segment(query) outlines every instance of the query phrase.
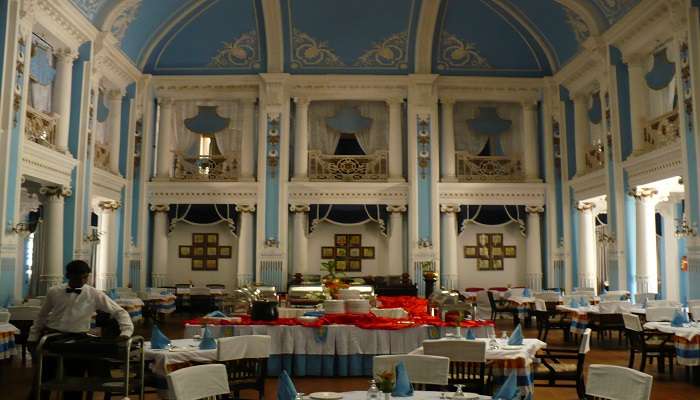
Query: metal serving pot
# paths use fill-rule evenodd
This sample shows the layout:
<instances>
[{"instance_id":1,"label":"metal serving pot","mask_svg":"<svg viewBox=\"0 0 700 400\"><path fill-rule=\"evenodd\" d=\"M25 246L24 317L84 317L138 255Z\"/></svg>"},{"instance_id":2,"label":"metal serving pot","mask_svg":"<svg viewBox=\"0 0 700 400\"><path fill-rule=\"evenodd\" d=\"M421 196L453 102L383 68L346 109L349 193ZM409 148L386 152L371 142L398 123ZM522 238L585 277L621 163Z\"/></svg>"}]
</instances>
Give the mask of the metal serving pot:
<instances>
[{"instance_id":1,"label":"metal serving pot","mask_svg":"<svg viewBox=\"0 0 700 400\"><path fill-rule=\"evenodd\" d=\"M251 313L251 319L255 321L269 321L278 319L278 308L277 310L278 303L275 301L261 300L257 300L253 302Z\"/></svg>"}]
</instances>

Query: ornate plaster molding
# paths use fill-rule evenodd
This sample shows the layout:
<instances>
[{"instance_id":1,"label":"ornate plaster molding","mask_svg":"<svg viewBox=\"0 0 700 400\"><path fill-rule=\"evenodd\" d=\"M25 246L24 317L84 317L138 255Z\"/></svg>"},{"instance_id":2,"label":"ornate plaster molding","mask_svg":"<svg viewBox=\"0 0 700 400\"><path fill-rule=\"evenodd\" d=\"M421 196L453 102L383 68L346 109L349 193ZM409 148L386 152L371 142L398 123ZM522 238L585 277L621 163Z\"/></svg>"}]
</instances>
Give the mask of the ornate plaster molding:
<instances>
[{"instance_id":1,"label":"ornate plaster molding","mask_svg":"<svg viewBox=\"0 0 700 400\"><path fill-rule=\"evenodd\" d=\"M575 176L570 182L570 186L574 189L574 200L583 200L607 194L607 180L606 175L607 171L604 167L584 174Z\"/></svg>"},{"instance_id":2,"label":"ornate plaster molding","mask_svg":"<svg viewBox=\"0 0 700 400\"><path fill-rule=\"evenodd\" d=\"M240 213L252 213L256 211L256 207L255 204L240 204L236 205L235 210Z\"/></svg>"},{"instance_id":3,"label":"ornate plaster molding","mask_svg":"<svg viewBox=\"0 0 700 400\"><path fill-rule=\"evenodd\" d=\"M31 14L35 21L40 26L35 26L36 31L46 30L63 42L66 46L76 50L84 42L91 40L97 36L98 31L82 14L78 9L68 2L57 1L53 0L35 0L27 1L25 0L23 6L33 2L33 6L24 9Z\"/></svg>"},{"instance_id":4,"label":"ornate plaster molding","mask_svg":"<svg viewBox=\"0 0 700 400\"><path fill-rule=\"evenodd\" d=\"M154 181L146 183L146 195L149 203L160 204L258 204L258 184L255 182L182 182L160 181Z\"/></svg>"},{"instance_id":5,"label":"ornate plaster molding","mask_svg":"<svg viewBox=\"0 0 700 400\"><path fill-rule=\"evenodd\" d=\"M545 200L546 184L540 183L462 183L442 182L438 184L439 186L439 199L440 203L447 203L465 205L519 205L540 206L545 204Z\"/></svg>"},{"instance_id":6,"label":"ornate plaster molding","mask_svg":"<svg viewBox=\"0 0 700 400\"><path fill-rule=\"evenodd\" d=\"M73 169L79 162L67 154L60 153L56 151L25 139L24 141L22 155L22 174L31 177L37 178L43 181L65 186L70 186L71 182L71 174Z\"/></svg>"},{"instance_id":7,"label":"ornate plaster molding","mask_svg":"<svg viewBox=\"0 0 700 400\"><path fill-rule=\"evenodd\" d=\"M138 80L141 75L141 73L121 51L116 48L116 41L111 35L106 32L101 32L98 36L95 46L96 50L95 60L93 66L95 72L99 71L100 75L110 81L114 88L119 89L124 89L130 84Z\"/></svg>"},{"instance_id":8,"label":"ornate plaster molding","mask_svg":"<svg viewBox=\"0 0 700 400\"><path fill-rule=\"evenodd\" d=\"M581 212L591 211L596 207L595 203L589 202L580 202L576 204L576 209Z\"/></svg>"},{"instance_id":9,"label":"ornate plaster molding","mask_svg":"<svg viewBox=\"0 0 700 400\"><path fill-rule=\"evenodd\" d=\"M493 77L469 77L441 76L437 78L437 86L438 96L442 97L451 98L457 101L496 101L519 102L524 101L537 102L540 97L540 93L542 89L542 79L538 78L515 78Z\"/></svg>"},{"instance_id":10,"label":"ornate plaster molding","mask_svg":"<svg viewBox=\"0 0 700 400\"><path fill-rule=\"evenodd\" d=\"M657 44L672 36L677 28L673 24L677 21L672 10L676 7L682 6L675 0L666 1L644 0L628 12L621 20L616 22L603 36L607 43L620 49L624 55L635 53L648 54L655 48Z\"/></svg>"},{"instance_id":11,"label":"ornate plaster molding","mask_svg":"<svg viewBox=\"0 0 700 400\"><path fill-rule=\"evenodd\" d=\"M407 212L407 206L405 205L389 205L386 207L386 211L389 213L402 213Z\"/></svg>"},{"instance_id":12,"label":"ornate plaster molding","mask_svg":"<svg viewBox=\"0 0 700 400\"><path fill-rule=\"evenodd\" d=\"M39 191L40 194L50 198L63 198L68 197L72 195L72 189L68 186L42 186Z\"/></svg>"},{"instance_id":13,"label":"ornate plaster molding","mask_svg":"<svg viewBox=\"0 0 700 400\"><path fill-rule=\"evenodd\" d=\"M304 204L299 204L301 205L290 205L289 208L290 212L295 213L307 213L311 210L309 206Z\"/></svg>"},{"instance_id":14,"label":"ornate plaster molding","mask_svg":"<svg viewBox=\"0 0 700 400\"><path fill-rule=\"evenodd\" d=\"M98 206L101 210L110 212L118 210L122 206L120 202L118 201L112 200L109 200L105 201L99 201Z\"/></svg>"},{"instance_id":15,"label":"ornate plaster molding","mask_svg":"<svg viewBox=\"0 0 700 400\"><path fill-rule=\"evenodd\" d=\"M169 205L167 204L152 204L150 207L150 211L155 212L153 213L163 212L165 213L169 211Z\"/></svg>"},{"instance_id":16,"label":"ornate plaster molding","mask_svg":"<svg viewBox=\"0 0 700 400\"><path fill-rule=\"evenodd\" d=\"M98 168L93 168L93 176L91 189L93 194L101 197L115 199L120 198L122 189L126 186L127 182L126 179L111 172Z\"/></svg>"},{"instance_id":17,"label":"ornate plaster molding","mask_svg":"<svg viewBox=\"0 0 700 400\"><path fill-rule=\"evenodd\" d=\"M636 186L645 184L676 176L684 176L681 140L676 142L654 150L638 155L633 155L622 163L623 167L628 174L630 186Z\"/></svg>"},{"instance_id":18,"label":"ornate plaster molding","mask_svg":"<svg viewBox=\"0 0 700 400\"><path fill-rule=\"evenodd\" d=\"M539 214L544 212L544 207L542 206L527 206L526 205L525 210L526 213Z\"/></svg>"},{"instance_id":19,"label":"ornate plaster molding","mask_svg":"<svg viewBox=\"0 0 700 400\"><path fill-rule=\"evenodd\" d=\"M158 76L153 77L152 81L155 92L158 97L168 97L179 100L190 99L223 100L248 99L257 99L261 82L260 77L252 75L245 75L243 76Z\"/></svg>"},{"instance_id":20,"label":"ornate plaster molding","mask_svg":"<svg viewBox=\"0 0 700 400\"><path fill-rule=\"evenodd\" d=\"M408 184L399 182L373 183L358 182L351 185L341 182L299 182L290 182L288 189L289 202L293 204L385 204L403 206L408 203Z\"/></svg>"},{"instance_id":21,"label":"ornate plaster molding","mask_svg":"<svg viewBox=\"0 0 700 400\"><path fill-rule=\"evenodd\" d=\"M460 206L457 204L440 204L440 212L445 213L459 213L460 211Z\"/></svg>"}]
</instances>

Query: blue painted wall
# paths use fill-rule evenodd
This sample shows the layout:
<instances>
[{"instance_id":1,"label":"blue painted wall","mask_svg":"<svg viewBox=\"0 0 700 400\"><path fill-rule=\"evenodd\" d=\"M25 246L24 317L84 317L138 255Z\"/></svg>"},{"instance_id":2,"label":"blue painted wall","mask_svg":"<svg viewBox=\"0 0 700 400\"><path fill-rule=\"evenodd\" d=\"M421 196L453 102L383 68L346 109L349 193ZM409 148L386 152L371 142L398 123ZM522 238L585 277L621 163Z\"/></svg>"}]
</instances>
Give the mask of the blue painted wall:
<instances>
[{"instance_id":1,"label":"blue painted wall","mask_svg":"<svg viewBox=\"0 0 700 400\"><path fill-rule=\"evenodd\" d=\"M633 296L636 292L636 281L635 277L636 271L636 217L635 198L627 194L630 190L629 179L626 172L623 172L624 192L625 216L624 214L625 226L625 249L627 265L625 266L627 279L627 288Z\"/></svg>"},{"instance_id":2,"label":"blue painted wall","mask_svg":"<svg viewBox=\"0 0 700 400\"><path fill-rule=\"evenodd\" d=\"M575 122L574 107L573 103L570 99L568 90L562 86L560 86L560 99L564 102L565 122L565 135L562 139L566 144L567 165L568 171L568 179L572 179L575 175L576 171L575 131Z\"/></svg>"},{"instance_id":3,"label":"blue painted wall","mask_svg":"<svg viewBox=\"0 0 700 400\"><path fill-rule=\"evenodd\" d=\"M570 187L570 205L571 237L571 260L572 288L576 288L579 284L578 279L578 272L579 268L578 261L580 256L579 251L579 212L577 211L574 199L574 191Z\"/></svg>"},{"instance_id":4,"label":"blue painted wall","mask_svg":"<svg viewBox=\"0 0 700 400\"><path fill-rule=\"evenodd\" d=\"M136 17L129 26L122 41L122 51L133 60L137 62L141 59L142 54L148 44L154 39L156 35L162 32L168 24L172 18L178 17L185 13L185 10L191 2L190 0L170 0L166 1L142 1L140 8Z\"/></svg>"},{"instance_id":5,"label":"blue painted wall","mask_svg":"<svg viewBox=\"0 0 700 400\"><path fill-rule=\"evenodd\" d=\"M610 46L610 57L611 63L615 68L617 84L619 127L620 132L621 152L622 159L625 160L631 154L633 149L631 123L629 89L629 75L627 65L623 62L621 53L617 48Z\"/></svg>"},{"instance_id":6,"label":"blue painted wall","mask_svg":"<svg viewBox=\"0 0 700 400\"><path fill-rule=\"evenodd\" d=\"M117 287L124 287L124 252L125 248L124 235L124 219L125 215L124 211L124 207L120 207L115 213L116 231L118 236L117 240L116 271ZM125 204L125 189L122 189L120 195L120 201L122 205Z\"/></svg>"},{"instance_id":7,"label":"blue painted wall","mask_svg":"<svg viewBox=\"0 0 700 400\"><path fill-rule=\"evenodd\" d=\"M432 207L431 188L432 160L429 160L427 165L424 169L416 162L416 168L418 191L418 228L419 240L423 239L432 241ZM418 153L423 152L431 153L431 143L430 140L426 143L417 143ZM429 137L432 139L431 124L429 120L423 129L427 129ZM421 125L417 119L415 120L417 133L421 130Z\"/></svg>"},{"instance_id":8,"label":"blue painted wall","mask_svg":"<svg viewBox=\"0 0 700 400\"><path fill-rule=\"evenodd\" d=\"M265 215L265 239L271 239L279 240L279 188L280 184L279 177L279 163L273 167L267 164L266 173ZM267 125L268 134L273 129L278 129L280 140L283 133L281 127L280 121L272 121L268 120ZM280 151L279 142L275 143L267 142L267 152L276 151L279 157Z\"/></svg>"},{"instance_id":9,"label":"blue painted wall","mask_svg":"<svg viewBox=\"0 0 700 400\"><path fill-rule=\"evenodd\" d=\"M684 271L681 269L679 276L679 294L680 300L683 305L687 306L687 301L689 298L689 282L688 271ZM687 239L681 236L678 240L678 257L677 264L670 268L680 268L684 257L687 257ZM681 202L676 204L674 215L676 219L682 218L683 214L683 203Z\"/></svg>"},{"instance_id":10,"label":"blue painted wall","mask_svg":"<svg viewBox=\"0 0 700 400\"><path fill-rule=\"evenodd\" d=\"M660 226L661 233L659 236L657 233L657 238L660 242L657 247L658 251L658 279L660 282L658 289L658 295L660 299L666 299L668 291L666 278L666 271L668 267L674 267L672 266L666 266L666 248L664 238L669 234L674 234L671 232L666 232L664 229L663 220L663 216L657 213L656 215L656 219L661 221Z\"/></svg>"}]
</instances>

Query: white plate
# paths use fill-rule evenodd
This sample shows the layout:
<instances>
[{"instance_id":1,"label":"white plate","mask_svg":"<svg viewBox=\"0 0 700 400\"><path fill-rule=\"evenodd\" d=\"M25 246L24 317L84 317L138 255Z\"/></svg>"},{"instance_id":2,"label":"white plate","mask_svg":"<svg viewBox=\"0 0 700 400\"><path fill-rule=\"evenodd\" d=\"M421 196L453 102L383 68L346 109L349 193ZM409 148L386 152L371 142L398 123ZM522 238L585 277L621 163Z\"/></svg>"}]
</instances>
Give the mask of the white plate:
<instances>
[{"instance_id":1,"label":"white plate","mask_svg":"<svg viewBox=\"0 0 700 400\"><path fill-rule=\"evenodd\" d=\"M302 322L313 322L319 319L319 317L313 316L301 316L296 319Z\"/></svg>"},{"instance_id":2,"label":"white plate","mask_svg":"<svg viewBox=\"0 0 700 400\"><path fill-rule=\"evenodd\" d=\"M342 394L335 392L314 392L316 393L312 393L308 396L312 399L321 400L338 400L343 398Z\"/></svg>"},{"instance_id":3,"label":"white plate","mask_svg":"<svg viewBox=\"0 0 700 400\"><path fill-rule=\"evenodd\" d=\"M464 392L463 395L465 397L461 397L460 400L479 400L480 396L479 395L474 393ZM449 392L451 393L447 393L445 397L450 399L454 398L455 393L453 392Z\"/></svg>"},{"instance_id":4,"label":"white plate","mask_svg":"<svg viewBox=\"0 0 700 400\"><path fill-rule=\"evenodd\" d=\"M500 347L503 350L518 350L523 348L523 345L504 345Z\"/></svg>"}]
</instances>

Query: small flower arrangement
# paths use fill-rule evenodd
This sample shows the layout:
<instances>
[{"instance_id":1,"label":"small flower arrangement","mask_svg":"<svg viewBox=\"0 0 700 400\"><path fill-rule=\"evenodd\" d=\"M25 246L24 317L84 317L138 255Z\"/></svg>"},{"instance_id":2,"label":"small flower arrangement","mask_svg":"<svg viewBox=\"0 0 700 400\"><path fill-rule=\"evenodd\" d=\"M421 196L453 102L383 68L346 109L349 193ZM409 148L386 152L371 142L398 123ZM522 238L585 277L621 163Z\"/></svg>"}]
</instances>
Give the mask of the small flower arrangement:
<instances>
[{"instance_id":1,"label":"small flower arrangement","mask_svg":"<svg viewBox=\"0 0 700 400\"><path fill-rule=\"evenodd\" d=\"M394 379L395 377L393 371L384 371L377 375L377 384L380 390L384 393L390 393L393 391L394 383Z\"/></svg>"}]
</instances>

